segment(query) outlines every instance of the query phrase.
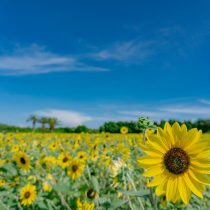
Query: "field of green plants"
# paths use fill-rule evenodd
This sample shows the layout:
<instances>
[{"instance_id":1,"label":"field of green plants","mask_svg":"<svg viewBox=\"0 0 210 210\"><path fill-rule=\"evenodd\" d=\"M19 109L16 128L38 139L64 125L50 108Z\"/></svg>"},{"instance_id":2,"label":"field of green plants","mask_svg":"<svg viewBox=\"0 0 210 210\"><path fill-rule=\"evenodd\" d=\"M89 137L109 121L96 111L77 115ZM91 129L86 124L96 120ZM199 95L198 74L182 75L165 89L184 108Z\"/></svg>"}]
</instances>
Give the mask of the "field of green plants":
<instances>
[{"instance_id":1,"label":"field of green plants","mask_svg":"<svg viewBox=\"0 0 210 210\"><path fill-rule=\"evenodd\" d=\"M209 176L210 172L209 150L210 134L203 134L196 129L187 130L186 126L176 123L172 126L166 123L164 129L148 130L140 134L128 134L126 128L122 128L121 134L102 133L98 134L54 134L32 133L10 133L0 134L0 210L25 209L88 210L112 210L117 209L121 210L158 209L210 209L210 180Z\"/></svg>"}]
</instances>

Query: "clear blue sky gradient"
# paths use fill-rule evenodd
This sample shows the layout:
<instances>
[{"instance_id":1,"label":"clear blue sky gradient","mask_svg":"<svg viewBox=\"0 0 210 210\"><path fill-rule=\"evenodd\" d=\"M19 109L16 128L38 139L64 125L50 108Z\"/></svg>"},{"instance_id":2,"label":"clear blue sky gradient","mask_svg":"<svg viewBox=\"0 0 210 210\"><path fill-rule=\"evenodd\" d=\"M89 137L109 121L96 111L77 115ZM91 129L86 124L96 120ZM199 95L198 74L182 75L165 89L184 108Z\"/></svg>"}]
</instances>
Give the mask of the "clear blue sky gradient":
<instances>
[{"instance_id":1,"label":"clear blue sky gradient","mask_svg":"<svg viewBox=\"0 0 210 210\"><path fill-rule=\"evenodd\" d=\"M32 113L48 115L56 115L64 124L72 126L83 123L89 126L95 127L108 120L134 120L140 115L148 115L156 120L173 118L194 120L200 118L210 118L210 1L205 0L199 1L173 1L162 0L158 1L120 0L104 0L74 1L69 0L21 1L9 0L1 2L0 13L0 95L1 99L0 106L0 122L21 125L25 125L25 118Z\"/></svg>"}]
</instances>

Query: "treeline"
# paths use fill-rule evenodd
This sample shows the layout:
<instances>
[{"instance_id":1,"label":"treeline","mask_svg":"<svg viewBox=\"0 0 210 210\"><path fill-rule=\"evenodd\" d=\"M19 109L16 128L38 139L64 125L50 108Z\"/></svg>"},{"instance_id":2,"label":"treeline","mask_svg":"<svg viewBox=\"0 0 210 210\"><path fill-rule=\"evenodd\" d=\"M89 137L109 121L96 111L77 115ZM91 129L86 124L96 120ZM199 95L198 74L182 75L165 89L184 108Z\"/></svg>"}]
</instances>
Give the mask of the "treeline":
<instances>
[{"instance_id":1,"label":"treeline","mask_svg":"<svg viewBox=\"0 0 210 210\"><path fill-rule=\"evenodd\" d=\"M0 132L21 132L28 133L32 132L41 133L48 133L52 132L50 128L45 126L44 131L42 127L36 127L35 129L31 127L21 127L9 125L4 124L0 124ZM54 128L53 132L56 133L82 133L80 132L88 133L86 132L93 133L98 133L99 131L100 130L96 129L89 128L84 125L79 125L75 127L60 127Z\"/></svg>"},{"instance_id":2,"label":"treeline","mask_svg":"<svg viewBox=\"0 0 210 210\"><path fill-rule=\"evenodd\" d=\"M39 132L48 133L53 131L55 133L82 133L80 132L89 133L107 132L114 133L120 133L120 129L124 126L128 128L128 132L131 133L139 133L139 128L138 130L136 124L138 123L134 121L127 122L129 121L122 121L114 122L112 121L106 122L101 126L97 129L88 128L87 126L83 125L79 125L75 127L62 127L58 122L58 121L53 118L52 117L50 121L48 117L48 121L42 122L42 123L39 121L40 126L34 126L34 124L32 120L32 127L21 127L8 125L4 124L0 124L0 132ZM180 124L185 123L188 129L195 128L201 129L204 133L209 132L210 132L210 119L208 120L198 120L195 122L187 121L181 122L183 121L178 121ZM156 125L163 128L166 121L162 120L160 123L155 122L155 126ZM175 121L176 120L169 120L169 123L172 125ZM44 126L48 124L50 125L46 126ZM55 127L57 126L59 125L59 127Z\"/></svg>"},{"instance_id":3,"label":"treeline","mask_svg":"<svg viewBox=\"0 0 210 210\"><path fill-rule=\"evenodd\" d=\"M125 126L128 128L128 132L131 133L138 133L139 131L139 130L136 125L137 125L137 122L133 121L128 122L118 121L120 122L115 122L109 121L111 122L106 122L99 128L99 132L103 132L118 133L120 132L120 128L124 126ZM209 132L210 132L210 119L208 120L198 120L194 122L190 121L185 121L169 120L168 122L172 125L175 121L179 123L180 124L185 123L188 129L195 128L201 129L204 133ZM165 124L165 122L167 121L163 120L158 123L158 122L153 123L157 126L163 128Z\"/></svg>"}]
</instances>

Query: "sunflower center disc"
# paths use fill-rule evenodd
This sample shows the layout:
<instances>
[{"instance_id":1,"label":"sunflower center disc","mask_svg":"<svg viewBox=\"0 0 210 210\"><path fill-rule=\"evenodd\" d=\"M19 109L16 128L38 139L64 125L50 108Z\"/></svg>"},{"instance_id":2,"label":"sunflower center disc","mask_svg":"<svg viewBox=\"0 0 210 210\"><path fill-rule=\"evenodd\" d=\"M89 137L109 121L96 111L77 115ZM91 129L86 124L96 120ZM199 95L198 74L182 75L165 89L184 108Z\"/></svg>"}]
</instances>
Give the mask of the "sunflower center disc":
<instances>
[{"instance_id":1,"label":"sunflower center disc","mask_svg":"<svg viewBox=\"0 0 210 210\"><path fill-rule=\"evenodd\" d=\"M72 171L75 172L78 170L78 166L77 165L73 165L72 167Z\"/></svg>"},{"instance_id":2,"label":"sunflower center disc","mask_svg":"<svg viewBox=\"0 0 210 210\"><path fill-rule=\"evenodd\" d=\"M96 193L93 189L89 189L87 193L87 197L91 199L95 198L96 197Z\"/></svg>"},{"instance_id":3,"label":"sunflower center disc","mask_svg":"<svg viewBox=\"0 0 210 210\"><path fill-rule=\"evenodd\" d=\"M23 165L24 164L26 163L26 160L22 157L21 156L20 161Z\"/></svg>"},{"instance_id":4,"label":"sunflower center disc","mask_svg":"<svg viewBox=\"0 0 210 210\"><path fill-rule=\"evenodd\" d=\"M66 157L64 157L63 161L64 163L68 161L68 158Z\"/></svg>"},{"instance_id":5,"label":"sunflower center disc","mask_svg":"<svg viewBox=\"0 0 210 210\"><path fill-rule=\"evenodd\" d=\"M185 151L180 148L173 148L169 150L164 157L164 163L169 172L173 173L174 174L181 174L185 172L188 168L190 164L190 159L188 155Z\"/></svg>"},{"instance_id":6,"label":"sunflower center disc","mask_svg":"<svg viewBox=\"0 0 210 210\"><path fill-rule=\"evenodd\" d=\"M30 197L30 192L26 192L24 195L24 196L26 199Z\"/></svg>"}]
</instances>

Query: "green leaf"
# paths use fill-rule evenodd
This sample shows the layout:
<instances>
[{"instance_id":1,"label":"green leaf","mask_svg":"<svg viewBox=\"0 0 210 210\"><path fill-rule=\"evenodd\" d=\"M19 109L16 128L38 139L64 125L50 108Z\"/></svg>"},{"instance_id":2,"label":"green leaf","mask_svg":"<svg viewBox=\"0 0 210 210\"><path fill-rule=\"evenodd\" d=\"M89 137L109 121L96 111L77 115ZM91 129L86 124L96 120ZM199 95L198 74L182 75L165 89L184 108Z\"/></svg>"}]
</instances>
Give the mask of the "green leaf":
<instances>
[{"instance_id":1,"label":"green leaf","mask_svg":"<svg viewBox=\"0 0 210 210\"><path fill-rule=\"evenodd\" d=\"M6 164L1 168L7 173L7 176L12 177L16 176L17 174L17 170L14 164L10 163Z\"/></svg>"},{"instance_id":2,"label":"green leaf","mask_svg":"<svg viewBox=\"0 0 210 210\"><path fill-rule=\"evenodd\" d=\"M124 195L129 196L135 196L139 197L146 196L150 194L150 191L148 190L142 190L140 191L119 191L122 192Z\"/></svg>"},{"instance_id":3,"label":"green leaf","mask_svg":"<svg viewBox=\"0 0 210 210\"><path fill-rule=\"evenodd\" d=\"M42 200L41 200L37 202L37 206L38 205L40 209L48 209L48 205Z\"/></svg>"},{"instance_id":4,"label":"green leaf","mask_svg":"<svg viewBox=\"0 0 210 210\"><path fill-rule=\"evenodd\" d=\"M69 188L69 185L68 185L64 183L60 183L53 186L53 188L58 192L64 192L64 193L68 192Z\"/></svg>"},{"instance_id":5,"label":"green leaf","mask_svg":"<svg viewBox=\"0 0 210 210\"><path fill-rule=\"evenodd\" d=\"M112 210L119 209L119 207L120 207L128 202L127 200L114 200L113 202L112 200L112 204L111 207L107 210Z\"/></svg>"},{"instance_id":6,"label":"green leaf","mask_svg":"<svg viewBox=\"0 0 210 210\"><path fill-rule=\"evenodd\" d=\"M99 184L97 178L94 176L92 176L91 180L92 178L92 181L93 187L96 192L99 193L100 191Z\"/></svg>"}]
</instances>

